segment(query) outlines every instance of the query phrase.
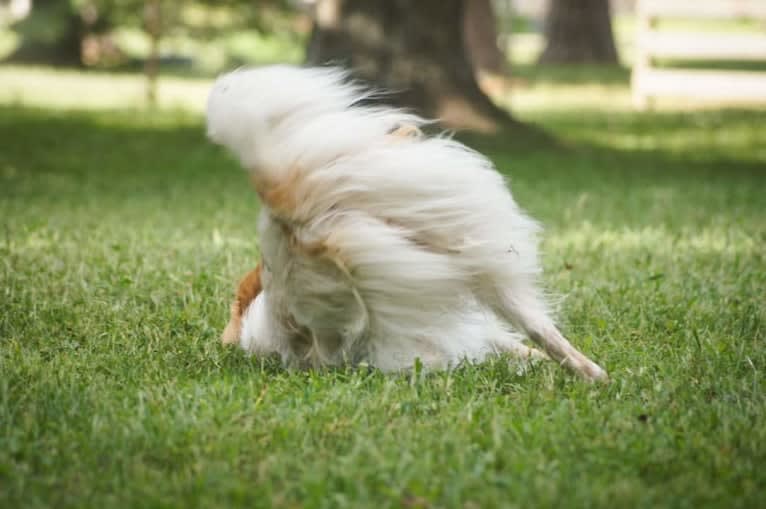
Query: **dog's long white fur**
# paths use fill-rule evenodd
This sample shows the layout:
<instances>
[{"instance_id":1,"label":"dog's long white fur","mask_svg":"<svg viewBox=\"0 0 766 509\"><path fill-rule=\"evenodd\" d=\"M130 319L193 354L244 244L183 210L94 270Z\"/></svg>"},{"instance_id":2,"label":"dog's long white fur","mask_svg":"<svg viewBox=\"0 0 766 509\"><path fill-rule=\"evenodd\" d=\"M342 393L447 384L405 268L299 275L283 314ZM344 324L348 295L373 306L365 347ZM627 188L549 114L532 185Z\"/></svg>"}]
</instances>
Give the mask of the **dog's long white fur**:
<instances>
[{"instance_id":1,"label":"dog's long white fur","mask_svg":"<svg viewBox=\"0 0 766 509\"><path fill-rule=\"evenodd\" d=\"M240 344L250 352L278 352L286 362L327 365L365 361L387 371L410 366L416 357L429 366L447 366L465 358L479 360L500 349L533 356L510 327L525 333L552 357L589 379L606 379L606 373L567 342L552 321L537 282L540 272L537 249L539 226L519 209L500 174L484 156L446 137L393 137L389 134L399 126L420 126L424 120L400 110L359 105L369 92L348 83L344 73L335 69L276 66L232 72L217 79L208 99L207 124L209 138L231 150L250 173L263 202L258 226L264 267L262 277L263 289L244 315Z\"/></svg>"}]
</instances>

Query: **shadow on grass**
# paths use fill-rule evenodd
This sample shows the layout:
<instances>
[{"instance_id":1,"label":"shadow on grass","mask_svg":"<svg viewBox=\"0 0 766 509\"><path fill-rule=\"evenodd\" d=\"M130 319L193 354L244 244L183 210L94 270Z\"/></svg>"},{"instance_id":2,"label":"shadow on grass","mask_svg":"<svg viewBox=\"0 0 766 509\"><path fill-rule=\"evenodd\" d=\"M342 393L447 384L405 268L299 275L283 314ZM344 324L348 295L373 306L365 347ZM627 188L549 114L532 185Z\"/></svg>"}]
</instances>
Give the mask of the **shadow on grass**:
<instances>
[{"instance_id":1,"label":"shadow on grass","mask_svg":"<svg viewBox=\"0 0 766 509\"><path fill-rule=\"evenodd\" d=\"M578 64L574 65L548 65L534 63L536 64L514 64L511 73L513 78L535 85L543 84L572 86L573 85L629 85L631 72L629 68L615 65Z\"/></svg>"},{"instance_id":2,"label":"shadow on grass","mask_svg":"<svg viewBox=\"0 0 766 509\"><path fill-rule=\"evenodd\" d=\"M494 159L502 171L511 174L515 188L535 187L543 195L547 190L580 193L592 185L606 192L638 192L637 186L674 186L680 194L688 191L688 185L708 181L723 184L722 191L737 180L766 177L766 158L760 142L762 111L712 111L694 113L612 114L553 113L543 118L543 124L490 136L461 133L456 137ZM31 196L68 195L77 200L92 190L107 196L187 194L194 200L206 199L219 200L232 195L243 197L249 192L235 160L206 140L201 118L184 113L117 111L95 113L0 107L0 165L4 184L0 196L24 194Z\"/></svg>"},{"instance_id":3,"label":"shadow on grass","mask_svg":"<svg viewBox=\"0 0 766 509\"><path fill-rule=\"evenodd\" d=\"M18 108L0 108L0 175L5 185L0 186L0 196L28 195L32 197L51 194L53 199L90 199L94 196L121 198L179 193L203 193L204 186L221 197L240 188L234 183L242 175L235 161L206 140L204 129L199 117L180 112L159 114L146 111L114 111L97 113Z\"/></svg>"}]
</instances>

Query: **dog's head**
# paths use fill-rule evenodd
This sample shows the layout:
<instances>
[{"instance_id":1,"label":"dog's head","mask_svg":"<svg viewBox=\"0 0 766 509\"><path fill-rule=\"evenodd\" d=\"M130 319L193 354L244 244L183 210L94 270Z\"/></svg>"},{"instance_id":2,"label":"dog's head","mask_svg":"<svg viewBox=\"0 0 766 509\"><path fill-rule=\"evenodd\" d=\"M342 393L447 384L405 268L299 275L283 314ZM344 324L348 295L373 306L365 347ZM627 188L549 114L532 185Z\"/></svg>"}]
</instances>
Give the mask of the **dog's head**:
<instances>
[{"instance_id":1,"label":"dog's head","mask_svg":"<svg viewBox=\"0 0 766 509\"><path fill-rule=\"evenodd\" d=\"M257 299L263 290L261 278L261 274L262 268L260 263L256 268L247 273L240 281L237 290L235 298L231 306L230 313L230 319L223 332L221 339L224 344L237 344L241 341L243 329L243 323L247 314L254 305Z\"/></svg>"}]
</instances>

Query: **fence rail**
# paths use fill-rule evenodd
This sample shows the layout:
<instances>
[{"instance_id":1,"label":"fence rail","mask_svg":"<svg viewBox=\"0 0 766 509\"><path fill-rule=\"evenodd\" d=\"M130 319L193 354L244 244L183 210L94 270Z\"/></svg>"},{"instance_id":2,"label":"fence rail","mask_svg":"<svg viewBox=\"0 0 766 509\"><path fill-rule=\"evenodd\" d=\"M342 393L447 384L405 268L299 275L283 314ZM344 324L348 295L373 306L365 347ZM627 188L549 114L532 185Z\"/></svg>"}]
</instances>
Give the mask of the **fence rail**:
<instances>
[{"instance_id":1,"label":"fence rail","mask_svg":"<svg viewBox=\"0 0 766 509\"><path fill-rule=\"evenodd\" d=\"M656 28L657 21L662 18L719 18L734 19L743 18L766 20L766 0L640 0L637 7L639 26L637 37L636 61L633 69L632 86L633 100L636 107L643 109L649 106L653 98L663 96L705 98L723 102L766 102L766 72L760 72L660 69L653 67L654 59L681 59L689 61L766 61L766 35L757 34L674 32L661 31Z\"/></svg>"},{"instance_id":2,"label":"fence rail","mask_svg":"<svg viewBox=\"0 0 766 509\"><path fill-rule=\"evenodd\" d=\"M766 3L762 0L640 0L637 5L639 15L662 17L724 18L729 19L738 18L747 18L766 19Z\"/></svg>"}]
</instances>

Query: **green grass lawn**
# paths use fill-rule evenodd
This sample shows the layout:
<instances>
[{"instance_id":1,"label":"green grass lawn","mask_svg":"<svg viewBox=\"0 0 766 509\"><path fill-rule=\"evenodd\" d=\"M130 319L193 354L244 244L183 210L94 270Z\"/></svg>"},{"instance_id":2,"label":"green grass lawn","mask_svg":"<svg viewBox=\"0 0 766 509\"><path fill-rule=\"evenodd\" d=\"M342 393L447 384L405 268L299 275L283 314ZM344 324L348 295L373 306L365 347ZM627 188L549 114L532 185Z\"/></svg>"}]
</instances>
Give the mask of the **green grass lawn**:
<instances>
[{"instance_id":1,"label":"green grass lawn","mask_svg":"<svg viewBox=\"0 0 766 509\"><path fill-rule=\"evenodd\" d=\"M638 114L603 103L566 108L574 87L546 101L514 101L519 116L539 124L561 140L555 145L516 139L516 134L469 139L508 173L516 199L546 226L544 258L546 286L560 294L560 321L573 342L609 370L613 381L609 386L588 386L547 362L522 375L502 359L445 373L387 376L374 371L288 372L269 361L251 358L218 345L235 279L255 263L257 200L234 161L205 141L200 114L175 111L37 109L7 102L0 111L0 507L406 507L410 508L561 507L758 507L766 501L766 349L766 124L763 110Z\"/></svg>"}]
</instances>

